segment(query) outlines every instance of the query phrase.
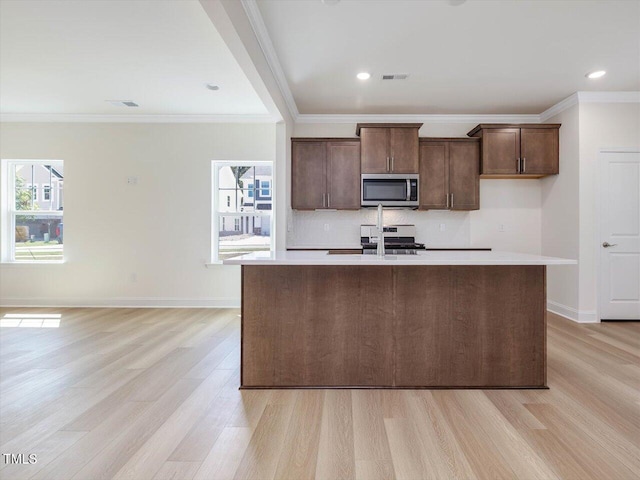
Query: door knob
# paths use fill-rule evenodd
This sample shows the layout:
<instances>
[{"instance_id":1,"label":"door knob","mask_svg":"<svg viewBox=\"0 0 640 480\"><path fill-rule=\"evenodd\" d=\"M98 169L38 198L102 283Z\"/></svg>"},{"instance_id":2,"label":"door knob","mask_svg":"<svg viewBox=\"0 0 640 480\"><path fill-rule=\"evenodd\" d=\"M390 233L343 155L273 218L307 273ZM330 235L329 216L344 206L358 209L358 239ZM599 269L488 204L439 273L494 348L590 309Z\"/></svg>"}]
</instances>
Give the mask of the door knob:
<instances>
[{"instance_id":1,"label":"door knob","mask_svg":"<svg viewBox=\"0 0 640 480\"><path fill-rule=\"evenodd\" d=\"M609 244L609 243L605 241L602 245L605 249L606 248L617 246L617 244Z\"/></svg>"}]
</instances>

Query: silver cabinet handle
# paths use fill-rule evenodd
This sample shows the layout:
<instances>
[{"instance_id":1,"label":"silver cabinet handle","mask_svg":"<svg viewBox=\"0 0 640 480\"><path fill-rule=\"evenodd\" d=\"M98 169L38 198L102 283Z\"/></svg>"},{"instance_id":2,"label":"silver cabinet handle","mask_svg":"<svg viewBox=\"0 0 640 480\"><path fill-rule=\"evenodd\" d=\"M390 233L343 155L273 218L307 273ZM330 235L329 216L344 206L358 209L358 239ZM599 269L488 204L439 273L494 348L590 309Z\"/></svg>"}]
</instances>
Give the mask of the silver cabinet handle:
<instances>
[{"instance_id":1,"label":"silver cabinet handle","mask_svg":"<svg viewBox=\"0 0 640 480\"><path fill-rule=\"evenodd\" d=\"M609 244L609 243L605 241L602 245L605 249L606 248L617 246L617 244Z\"/></svg>"},{"instance_id":2,"label":"silver cabinet handle","mask_svg":"<svg viewBox=\"0 0 640 480\"><path fill-rule=\"evenodd\" d=\"M389 172L390 170L390 157L386 157L387 163L386 171Z\"/></svg>"},{"instance_id":3,"label":"silver cabinet handle","mask_svg":"<svg viewBox=\"0 0 640 480\"><path fill-rule=\"evenodd\" d=\"M446 207L448 210L449 206L449 195L447 192L446 197Z\"/></svg>"},{"instance_id":4,"label":"silver cabinet handle","mask_svg":"<svg viewBox=\"0 0 640 480\"><path fill-rule=\"evenodd\" d=\"M326 194L324 192L322 195L322 207L325 207L325 198Z\"/></svg>"},{"instance_id":5,"label":"silver cabinet handle","mask_svg":"<svg viewBox=\"0 0 640 480\"><path fill-rule=\"evenodd\" d=\"M394 169L394 158L392 155L391 160L391 170L393 173Z\"/></svg>"},{"instance_id":6,"label":"silver cabinet handle","mask_svg":"<svg viewBox=\"0 0 640 480\"><path fill-rule=\"evenodd\" d=\"M525 173L526 171L526 159L524 156L522 159L522 173Z\"/></svg>"},{"instance_id":7,"label":"silver cabinet handle","mask_svg":"<svg viewBox=\"0 0 640 480\"><path fill-rule=\"evenodd\" d=\"M452 193L450 194L451 198L451 202L450 203L452 209L454 206L454 194Z\"/></svg>"},{"instance_id":8,"label":"silver cabinet handle","mask_svg":"<svg viewBox=\"0 0 640 480\"><path fill-rule=\"evenodd\" d=\"M521 173L520 164L521 161L520 158L517 158L516 163L516 167L517 173Z\"/></svg>"},{"instance_id":9,"label":"silver cabinet handle","mask_svg":"<svg viewBox=\"0 0 640 480\"><path fill-rule=\"evenodd\" d=\"M330 207L330 193L327 193L327 207Z\"/></svg>"}]
</instances>

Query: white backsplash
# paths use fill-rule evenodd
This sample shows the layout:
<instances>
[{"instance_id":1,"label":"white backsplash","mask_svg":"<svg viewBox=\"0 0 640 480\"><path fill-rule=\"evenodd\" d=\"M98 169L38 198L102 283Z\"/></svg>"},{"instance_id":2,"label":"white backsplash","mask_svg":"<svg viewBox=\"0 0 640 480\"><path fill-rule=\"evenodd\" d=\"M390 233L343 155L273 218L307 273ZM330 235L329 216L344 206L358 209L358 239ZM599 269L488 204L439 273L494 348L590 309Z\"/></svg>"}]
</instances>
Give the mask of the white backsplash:
<instances>
[{"instance_id":1,"label":"white backsplash","mask_svg":"<svg viewBox=\"0 0 640 480\"><path fill-rule=\"evenodd\" d=\"M287 247L357 247L360 243L360 224L376 224L376 209L365 209L357 211L292 211L289 227ZM434 247L468 247L470 243L470 216L468 212L431 211L397 210L384 210L384 224L414 224L417 230L416 241Z\"/></svg>"}]
</instances>

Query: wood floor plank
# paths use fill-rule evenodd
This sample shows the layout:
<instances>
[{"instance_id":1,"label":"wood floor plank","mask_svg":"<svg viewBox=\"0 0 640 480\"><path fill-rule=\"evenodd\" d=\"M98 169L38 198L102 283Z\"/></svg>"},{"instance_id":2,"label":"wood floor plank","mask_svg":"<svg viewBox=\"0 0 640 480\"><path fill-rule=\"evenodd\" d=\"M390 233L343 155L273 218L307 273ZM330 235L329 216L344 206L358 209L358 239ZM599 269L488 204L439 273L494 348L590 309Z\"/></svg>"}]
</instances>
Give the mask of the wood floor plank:
<instances>
[{"instance_id":1,"label":"wood floor plank","mask_svg":"<svg viewBox=\"0 0 640 480\"><path fill-rule=\"evenodd\" d=\"M325 392L325 399L323 407L322 420L316 472L316 478L320 480L331 480L336 479L355 480L355 465L352 402L351 392L347 390L339 390L329 390Z\"/></svg>"},{"instance_id":2,"label":"wood floor plank","mask_svg":"<svg viewBox=\"0 0 640 480\"><path fill-rule=\"evenodd\" d=\"M200 466L200 462L184 462L166 461L154 476L152 480L192 480Z\"/></svg>"},{"instance_id":3,"label":"wood floor plank","mask_svg":"<svg viewBox=\"0 0 640 480\"><path fill-rule=\"evenodd\" d=\"M283 395L277 391L272 397L277 402L266 406L234 477L237 480L269 480L275 477L278 462L293 409L296 392L286 392L292 395ZM287 396L293 397L287 400Z\"/></svg>"},{"instance_id":4,"label":"wood floor plank","mask_svg":"<svg viewBox=\"0 0 640 480\"><path fill-rule=\"evenodd\" d=\"M354 427L354 450L356 469L356 478L360 480L395 479L395 473L384 422L383 393L379 390L354 390L352 394Z\"/></svg>"},{"instance_id":5,"label":"wood floor plank","mask_svg":"<svg viewBox=\"0 0 640 480\"><path fill-rule=\"evenodd\" d=\"M207 409L176 447L169 458L170 461L189 462L202 462L207 456L225 427L231 416L241 401L241 393L237 388L240 376L238 368L229 378L225 385L215 394ZM219 371L232 373L229 369Z\"/></svg>"},{"instance_id":6,"label":"wood floor plank","mask_svg":"<svg viewBox=\"0 0 640 480\"><path fill-rule=\"evenodd\" d=\"M291 417L276 471L275 478L295 480L314 479L316 470L324 399L324 392L320 390L308 390L299 392Z\"/></svg>"},{"instance_id":7,"label":"wood floor plank","mask_svg":"<svg viewBox=\"0 0 640 480\"><path fill-rule=\"evenodd\" d=\"M252 437L254 429L251 427L226 427L222 432L208 455L202 463L201 467L195 475L194 480L229 480L233 479L238 468L243 459Z\"/></svg>"}]
</instances>

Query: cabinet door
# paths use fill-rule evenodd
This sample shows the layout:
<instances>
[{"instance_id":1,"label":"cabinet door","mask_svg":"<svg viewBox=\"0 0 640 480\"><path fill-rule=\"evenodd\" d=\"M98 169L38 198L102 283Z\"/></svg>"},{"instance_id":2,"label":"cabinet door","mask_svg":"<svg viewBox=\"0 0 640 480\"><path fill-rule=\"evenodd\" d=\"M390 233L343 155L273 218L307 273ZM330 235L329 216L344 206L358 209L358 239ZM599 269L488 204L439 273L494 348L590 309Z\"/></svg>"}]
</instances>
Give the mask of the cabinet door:
<instances>
[{"instance_id":1,"label":"cabinet door","mask_svg":"<svg viewBox=\"0 0 640 480\"><path fill-rule=\"evenodd\" d=\"M327 205L330 208L341 209L360 209L360 146L359 142L331 142L327 144Z\"/></svg>"},{"instance_id":2,"label":"cabinet door","mask_svg":"<svg viewBox=\"0 0 640 480\"><path fill-rule=\"evenodd\" d=\"M482 135L482 174L509 175L514 175L518 174L518 160L520 157L520 129L516 128L492 129L483 130Z\"/></svg>"},{"instance_id":3,"label":"cabinet door","mask_svg":"<svg viewBox=\"0 0 640 480\"><path fill-rule=\"evenodd\" d=\"M292 144L292 209L315 209L325 207L326 187L326 142L294 142Z\"/></svg>"},{"instance_id":4,"label":"cabinet door","mask_svg":"<svg viewBox=\"0 0 640 480\"><path fill-rule=\"evenodd\" d=\"M361 142L361 169L362 173L389 173L388 165L389 153L389 128L362 128L360 132Z\"/></svg>"},{"instance_id":5,"label":"cabinet door","mask_svg":"<svg viewBox=\"0 0 640 480\"><path fill-rule=\"evenodd\" d=\"M521 144L522 164L523 174L559 174L559 130L556 128L521 128Z\"/></svg>"},{"instance_id":6,"label":"cabinet door","mask_svg":"<svg viewBox=\"0 0 640 480\"><path fill-rule=\"evenodd\" d=\"M391 171L394 173L418 173L419 167L419 137L417 128L389 128L390 150L390 156L393 158L391 163L392 167Z\"/></svg>"},{"instance_id":7,"label":"cabinet door","mask_svg":"<svg viewBox=\"0 0 640 480\"><path fill-rule=\"evenodd\" d=\"M479 142L449 142L449 187L451 196L450 207L453 210L479 210Z\"/></svg>"},{"instance_id":8,"label":"cabinet door","mask_svg":"<svg viewBox=\"0 0 640 480\"><path fill-rule=\"evenodd\" d=\"M449 193L449 177L448 154L449 144L446 142L429 142L420 144L419 154L420 158L420 181L419 200L420 208L425 209L444 209L448 208L447 197Z\"/></svg>"}]
</instances>

